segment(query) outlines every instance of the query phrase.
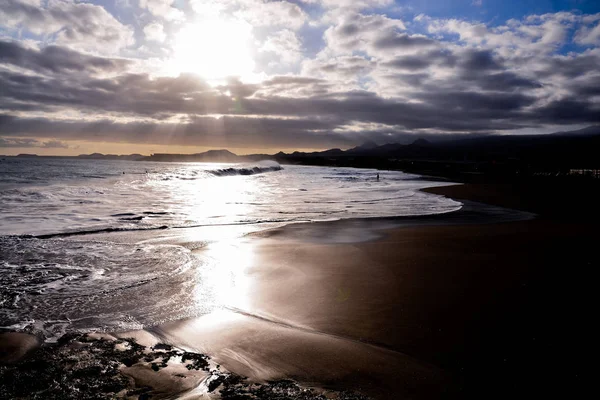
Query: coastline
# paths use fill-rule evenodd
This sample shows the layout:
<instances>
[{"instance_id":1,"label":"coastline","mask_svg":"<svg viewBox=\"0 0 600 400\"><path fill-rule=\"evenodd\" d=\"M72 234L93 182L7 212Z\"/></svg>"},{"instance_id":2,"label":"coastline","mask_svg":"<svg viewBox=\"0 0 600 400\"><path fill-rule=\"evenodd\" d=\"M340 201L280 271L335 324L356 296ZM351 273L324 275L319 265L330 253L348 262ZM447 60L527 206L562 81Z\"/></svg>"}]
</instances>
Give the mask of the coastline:
<instances>
[{"instance_id":1,"label":"coastline","mask_svg":"<svg viewBox=\"0 0 600 400\"><path fill-rule=\"evenodd\" d=\"M512 183L468 183L426 188L421 190L427 193L442 195L460 201L471 201L534 213L545 219L585 222L591 219L600 220L600 208L596 206L600 203L600 188L594 181L586 185L576 181L557 181L540 179L535 181L519 181Z\"/></svg>"},{"instance_id":2,"label":"coastline","mask_svg":"<svg viewBox=\"0 0 600 400\"><path fill-rule=\"evenodd\" d=\"M544 219L526 219L521 221L480 223L475 215L471 224L442 223L434 217L431 224L414 221L404 226L396 221L351 220L288 225L248 236L216 250L230 255L228 260L244 260L240 277L244 280L233 306L213 314L164 324L141 331L115 334L121 338L136 336L141 343L151 338L191 351L207 354L226 370L258 382L282 379L293 379L309 387L356 391L374 398L451 398L480 397L492 386L496 392L491 397L526 391L537 393L537 384L554 372L547 368L556 363L556 354L547 353L557 333L550 330L551 310L571 308L579 301L578 293L570 292L570 300L559 303L552 296L552 285L572 281L585 272L593 256L591 244L599 237L585 222L568 224ZM575 270L572 276L558 278L559 271L546 268L558 259ZM210 256L216 249L209 245L194 251L200 256ZM438 193L454 186L434 188ZM562 379L576 379L567 373Z\"/></svg>"}]
</instances>

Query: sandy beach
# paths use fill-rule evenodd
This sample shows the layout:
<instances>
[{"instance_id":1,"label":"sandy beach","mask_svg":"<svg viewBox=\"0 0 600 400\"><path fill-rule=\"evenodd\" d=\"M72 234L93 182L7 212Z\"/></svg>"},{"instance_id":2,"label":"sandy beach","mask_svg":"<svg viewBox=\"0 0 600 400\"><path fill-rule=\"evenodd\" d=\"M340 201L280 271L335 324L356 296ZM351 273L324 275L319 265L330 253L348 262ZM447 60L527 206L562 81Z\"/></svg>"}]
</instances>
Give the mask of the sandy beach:
<instances>
[{"instance_id":1,"label":"sandy beach","mask_svg":"<svg viewBox=\"0 0 600 400\"><path fill-rule=\"evenodd\" d=\"M218 259L234 268L235 291L228 293L228 307L201 317L175 321L136 332L120 332L115 337L136 337L145 346L163 342L191 352L206 354L223 369L258 382L292 379L307 387L352 391L377 399L484 398L540 394L557 390L546 385L552 378L575 391L580 378L578 329L588 304L581 280L597 262L594 247L599 235L591 224L562 222L549 218L497 223L443 223L443 216L438 224L401 223L391 220L355 220L291 225L194 250L196 256ZM561 351L558 342L569 343L571 352ZM436 188L437 193L456 189Z\"/></svg>"},{"instance_id":2,"label":"sandy beach","mask_svg":"<svg viewBox=\"0 0 600 400\"><path fill-rule=\"evenodd\" d=\"M291 226L269 233L268 238L251 238L237 247L253 246L253 258L247 268L249 297L244 312L226 309L213 321L208 317L161 326L152 331L163 339L209 354L228 369L252 378L265 380L287 378L339 388L352 388L375 398L480 397L493 386L497 395L526 391L533 394L540 390L538 386L556 371L551 366L564 356L551 355L556 338L571 337L564 325L577 319L577 311L571 309L584 296L571 288L594 260L591 250L594 234L585 227L541 221L528 221L503 224L411 227L384 230L380 239L356 243L316 243L310 240L310 229L324 229L318 224L312 227ZM568 265L573 276L566 276L551 266ZM560 283L568 292L568 299L553 294ZM561 380L576 379L577 371L561 372ZM294 233L302 229L302 239Z\"/></svg>"}]
</instances>

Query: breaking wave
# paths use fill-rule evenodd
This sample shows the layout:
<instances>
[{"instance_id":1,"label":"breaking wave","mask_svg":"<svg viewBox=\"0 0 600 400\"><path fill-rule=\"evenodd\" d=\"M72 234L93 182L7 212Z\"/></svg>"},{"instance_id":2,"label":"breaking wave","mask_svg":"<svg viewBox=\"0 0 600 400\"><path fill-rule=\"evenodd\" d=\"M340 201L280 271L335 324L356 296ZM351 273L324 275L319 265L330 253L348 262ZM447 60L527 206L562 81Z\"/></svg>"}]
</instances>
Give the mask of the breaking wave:
<instances>
[{"instance_id":1,"label":"breaking wave","mask_svg":"<svg viewBox=\"0 0 600 400\"><path fill-rule=\"evenodd\" d=\"M282 168L278 163L277 165L267 166L262 167L256 166L252 167L234 168L235 167L213 170L209 170L208 172L216 176L221 176L244 175L251 175L282 170Z\"/></svg>"}]
</instances>

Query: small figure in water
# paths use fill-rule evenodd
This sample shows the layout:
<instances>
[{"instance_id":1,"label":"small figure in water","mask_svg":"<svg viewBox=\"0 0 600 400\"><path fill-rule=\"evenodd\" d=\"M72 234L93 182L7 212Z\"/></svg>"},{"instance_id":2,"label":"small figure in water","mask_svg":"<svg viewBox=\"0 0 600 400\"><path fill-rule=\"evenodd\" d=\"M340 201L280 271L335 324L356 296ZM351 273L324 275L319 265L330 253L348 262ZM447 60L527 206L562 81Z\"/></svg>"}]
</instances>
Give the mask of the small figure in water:
<instances>
[{"instance_id":1,"label":"small figure in water","mask_svg":"<svg viewBox=\"0 0 600 400\"><path fill-rule=\"evenodd\" d=\"M380 177L379 178L379 173L377 173L377 175L376 180L379 181Z\"/></svg>"}]
</instances>

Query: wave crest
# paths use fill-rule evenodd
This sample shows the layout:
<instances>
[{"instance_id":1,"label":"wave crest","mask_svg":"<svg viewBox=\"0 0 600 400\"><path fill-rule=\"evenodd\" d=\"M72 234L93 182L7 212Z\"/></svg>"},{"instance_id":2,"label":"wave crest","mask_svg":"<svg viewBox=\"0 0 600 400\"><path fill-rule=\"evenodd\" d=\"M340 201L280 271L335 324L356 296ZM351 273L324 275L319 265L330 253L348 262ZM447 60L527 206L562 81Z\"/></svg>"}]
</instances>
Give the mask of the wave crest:
<instances>
[{"instance_id":1,"label":"wave crest","mask_svg":"<svg viewBox=\"0 0 600 400\"><path fill-rule=\"evenodd\" d=\"M208 172L216 176L221 176L244 175L251 175L282 170L282 167L278 164L274 165L266 166L240 167L233 167L214 170L209 170Z\"/></svg>"}]
</instances>

